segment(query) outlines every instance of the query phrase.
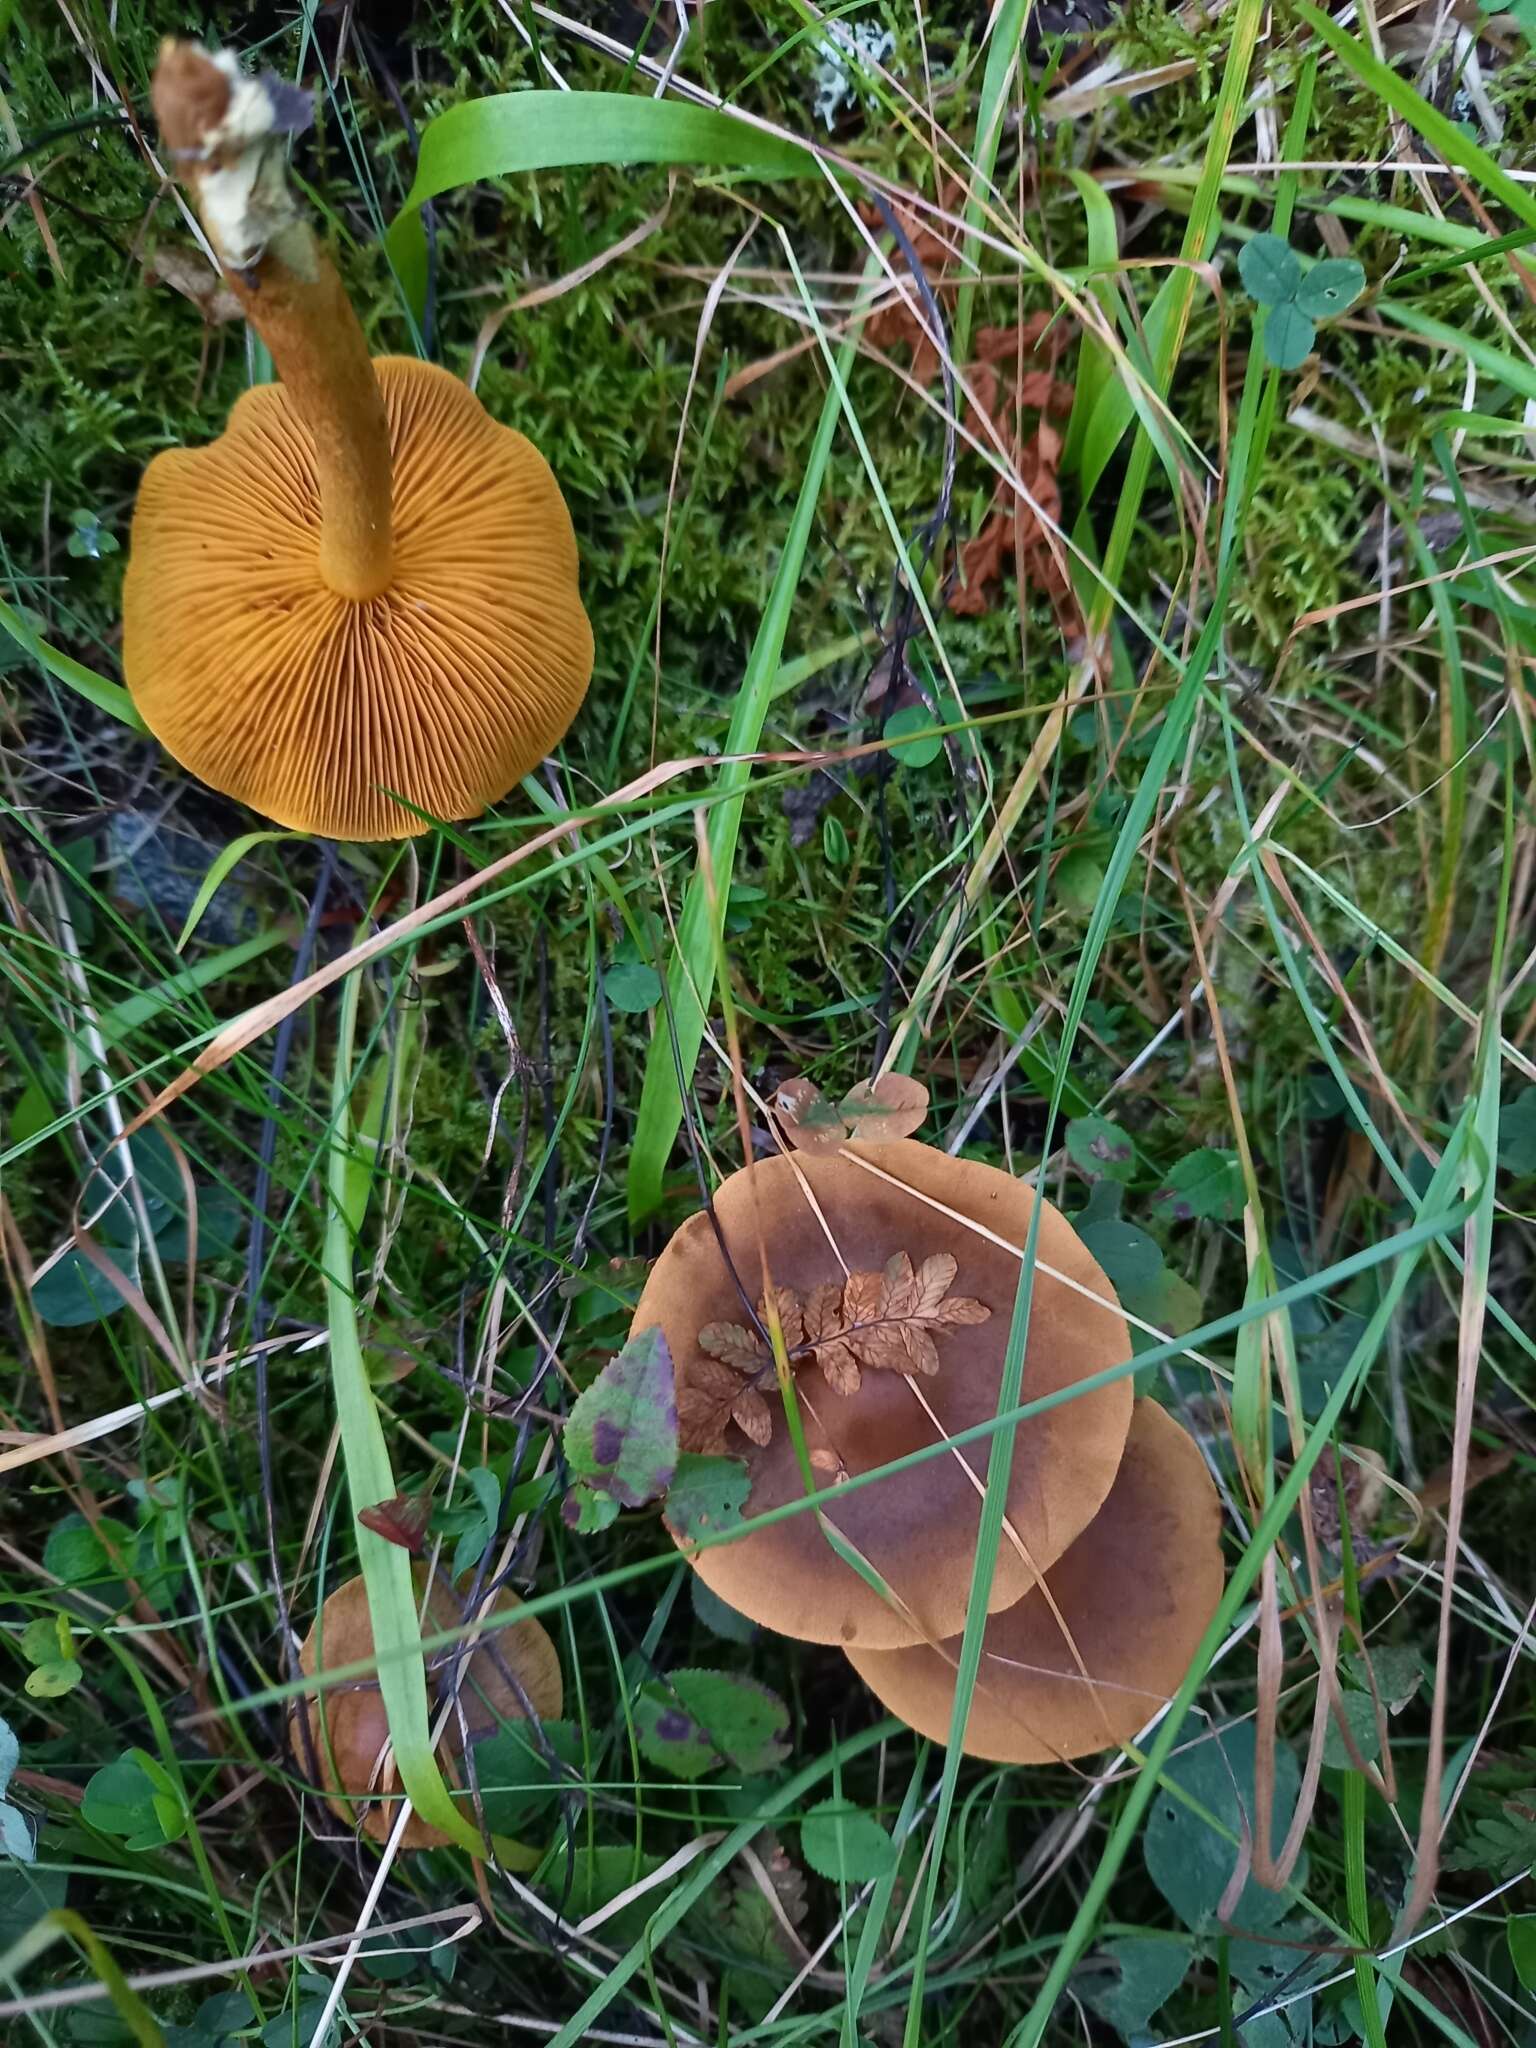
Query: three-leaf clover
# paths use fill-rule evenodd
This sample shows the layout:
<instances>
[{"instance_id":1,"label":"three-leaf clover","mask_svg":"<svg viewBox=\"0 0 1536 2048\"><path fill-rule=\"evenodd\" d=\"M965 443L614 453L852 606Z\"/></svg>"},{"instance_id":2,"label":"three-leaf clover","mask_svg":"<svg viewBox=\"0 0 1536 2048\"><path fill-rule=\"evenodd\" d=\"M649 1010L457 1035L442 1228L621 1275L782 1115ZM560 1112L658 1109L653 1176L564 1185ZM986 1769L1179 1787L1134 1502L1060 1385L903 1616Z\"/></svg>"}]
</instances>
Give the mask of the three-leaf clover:
<instances>
[{"instance_id":1,"label":"three-leaf clover","mask_svg":"<svg viewBox=\"0 0 1536 2048\"><path fill-rule=\"evenodd\" d=\"M1305 270L1296 252L1279 236L1267 233L1255 236L1239 253L1239 270L1244 287L1254 301L1268 310L1263 336L1265 353L1272 366L1286 370L1298 368L1312 348L1317 322L1343 312L1360 296L1366 284L1364 268L1352 258L1327 258Z\"/></svg>"}]
</instances>

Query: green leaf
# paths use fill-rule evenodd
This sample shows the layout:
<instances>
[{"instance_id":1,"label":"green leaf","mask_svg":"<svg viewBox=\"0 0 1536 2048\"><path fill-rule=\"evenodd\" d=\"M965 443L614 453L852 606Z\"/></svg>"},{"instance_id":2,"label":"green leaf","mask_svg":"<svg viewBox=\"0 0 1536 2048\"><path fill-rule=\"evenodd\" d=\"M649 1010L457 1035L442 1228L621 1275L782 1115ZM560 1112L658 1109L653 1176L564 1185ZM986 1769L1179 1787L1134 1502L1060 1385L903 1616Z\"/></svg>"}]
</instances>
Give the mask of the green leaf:
<instances>
[{"instance_id":1,"label":"green leaf","mask_svg":"<svg viewBox=\"0 0 1536 2048\"><path fill-rule=\"evenodd\" d=\"M1362 1758L1368 1763L1380 1754L1380 1742L1374 1703L1369 1693L1345 1689L1340 1696L1340 1705L1351 1736ZM1323 1748L1323 1764L1329 1768L1347 1770L1354 1768L1335 1720L1331 1714Z\"/></svg>"},{"instance_id":2,"label":"green leaf","mask_svg":"<svg viewBox=\"0 0 1536 2048\"><path fill-rule=\"evenodd\" d=\"M1444 1869L1486 1872L1497 1877L1510 1877L1536 1868L1536 1788L1526 1788L1505 1804L1502 1814L1478 1820L1469 1839L1441 1856Z\"/></svg>"},{"instance_id":3,"label":"green leaf","mask_svg":"<svg viewBox=\"0 0 1536 2048\"><path fill-rule=\"evenodd\" d=\"M1405 1645L1375 1645L1368 1656L1356 1653L1345 1660L1345 1668L1361 1688L1369 1689L1368 1671L1372 1674L1383 1705L1389 1713L1397 1713L1414 1697L1427 1675L1423 1655L1415 1648Z\"/></svg>"},{"instance_id":4,"label":"green leaf","mask_svg":"<svg viewBox=\"0 0 1536 2048\"><path fill-rule=\"evenodd\" d=\"M463 1477L476 1502L472 1518L461 1531L454 1555L451 1575L456 1580L475 1568L496 1531L501 1514L502 1490L495 1473L484 1467L467 1469Z\"/></svg>"},{"instance_id":5,"label":"green leaf","mask_svg":"<svg viewBox=\"0 0 1536 2048\"><path fill-rule=\"evenodd\" d=\"M894 714L885 722L884 739L893 742L889 751L893 759L903 767L916 769L928 766L943 752L943 737L930 731L936 721L935 714L922 704L908 705ZM907 738L914 734L922 737Z\"/></svg>"},{"instance_id":6,"label":"green leaf","mask_svg":"<svg viewBox=\"0 0 1536 2048\"><path fill-rule=\"evenodd\" d=\"M413 306L419 311L425 298L425 239L419 211L424 203L454 188L543 169L589 164L655 163L719 167L771 178L814 174L817 160L808 152L768 134L729 113L636 94L536 89L490 96L462 103L433 118L422 131L412 187L386 238L386 250Z\"/></svg>"},{"instance_id":7,"label":"green leaf","mask_svg":"<svg viewBox=\"0 0 1536 2048\"><path fill-rule=\"evenodd\" d=\"M166 2048L226 2048L232 2037L246 2031L257 2017L248 1994L239 1990L214 1994L203 2000L188 2024L164 2026Z\"/></svg>"},{"instance_id":8,"label":"green leaf","mask_svg":"<svg viewBox=\"0 0 1536 2048\"><path fill-rule=\"evenodd\" d=\"M35 1617L22 1632L20 1649L30 1664L40 1665L73 1656L73 1642L68 1620L62 1612ZM0 1794L4 1793L4 1774L0 1771Z\"/></svg>"},{"instance_id":9,"label":"green leaf","mask_svg":"<svg viewBox=\"0 0 1536 2048\"><path fill-rule=\"evenodd\" d=\"M107 1278L73 1245L32 1287L32 1305L41 1321L54 1328L81 1328L108 1319L124 1310L127 1302ZM114 1263L124 1264L120 1254Z\"/></svg>"},{"instance_id":10,"label":"green leaf","mask_svg":"<svg viewBox=\"0 0 1536 2048\"><path fill-rule=\"evenodd\" d=\"M1197 1328L1205 1317L1204 1301L1198 1290L1186 1278L1164 1265L1149 1283L1120 1294L1121 1307L1172 1338L1182 1336ZM1142 1337L1149 1346L1155 1340L1139 1331L1133 1331L1133 1344Z\"/></svg>"},{"instance_id":11,"label":"green leaf","mask_svg":"<svg viewBox=\"0 0 1536 2048\"><path fill-rule=\"evenodd\" d=\"M571 1470L622 1507L636 1508L664 1493L675 1475L678 1458L677 1415L673 1361L662 1330L657 1326L633 1336L574 1403L561 1440Z\"/></svg>"},{"instance_id":12,"label":"green leaf","mask_svg":"<svg viewBox=\"0 0 1536 2048\"><path fill-rule=\"evenodd\" d=\"M540 1731L547 1748L541 1748L526 1723L509 1722L473 1745L476 1779L488 1826L495 1835L514 1834L531 1818L553 1806L565 1781L558 1765L580 1767L583 1757L583 1732L573 1721L543 1721Z\"/></svg>"},{"instance_id":13,"label":"green leaf","mask_svg":"<svg viewBox=\"0 0 1536 2048\"><path fill-rule=\"evenodd\" d=\"M839 1883L862 1883L878 1879L895 1867L897 1854L889 1833L869 1814L843 1800L828 1798L813 1806L802 1821L800 1831L802 1853L807 1864L825 1878Z\"/></svg>"},{"instance_id":14,"label":"green leaf","mask_svg":"<svg viewBox=\"0 0 1536 2048\"><path fill-rule=\"evenodd\" d=\"M823 818L822 832L824 857L829 865L838 868L846 867L851 857L851 847L845 828L837 817L829 811Z\"/></svg>"},{"instance_id":15,"label":"green leaf","mask_svg":"<svg viewBox=\"0 0 1536 2048\"><path fill-rule=\"evenodd\" d=\"M581 1479L567 1494L562 1504L562 1518L568 1527L583 1535L597 1534L610 1526L619 1517L620 1505L611 1494L597 1490L593 1483Z\"/></svg>"},{"instance_id":16,"label":"green leaf","mask_svg":"<svg viewBox=\"0 0 1536 2048\"><path fill-rule=\"evenodd\" d=\"M67 1891L68 1873L57 1869L23 1868L19 1861L0 1866L0 1954L4 1954L31 1929L42 1916L63 1906Z\"/></svg>"},{"instance_id":17,"label":"green leaf","mask_svg":"<svg viewBox=\"0 0 1536 2048\"><path fill-rule=\"evenodd\" d=\"M1083 1965L1075 1981L1089 2007L1127 2040L1144 2032L1153 2017L1183 1980L1191 1960L1192 1946L1180 1937L1128 1936L1105 1942L1098 1954Z\"/></svg>"},{"instance_id":18,"label":"green leaf","mask_svg":"<svg viewBox=\"0 0 1536 2048\"><path fill-rule=\"evenodd\" d=\"M1196 1933L1218 1932L1216 1913L1239 1858L1245 1814L1251 1824L1255 1810L1254 1772L1255 1738L1251 1724L1240 1723L1168 1759L1163 1772L1227 1830L1224 1836L1160 1783L1151 1805L1142 1843L1148 1874L1179 1918ZM1234 1927L1262 1932L1282 1918L1288 1905L1285 1895L1263 1889L1250 1876L1231 1915ZM1271 1841L1283 1838L1297 1803L1300 1777L1294 1753L1282 1743L1276 1749ZM1292 1879L1297 1888L1305 1886L1307 1860L1304 1852Z\"/></svg>"},{"instance_id":19,"label":"green leaf","mask_svg":"<svg viewBox=\"0 0 1536 2048\"><path fill-rule=\"evenodd\" d=\"M1510 1916L1506 1924L1507 1940L1511 1959L1519 1981L1527 1991L1536 1992L1536 1914Z\"/></svg>"},{"instance_id":20,"label":"green leaf","mask_svg":"<svg viewBox=\"0 0 1536 2048\"><path fill-rule=\"evenodd\" d=\"M1353 258L1331 258L1320 261L1304 274L1294 296L1296 307L1306 316L1315 321L1329 318L1345 311L1364 291L1366 278L1363 266Z\"/></svg>"},{"instance_id":21,"label":"green leaf","mask_svg":"<svg viewBox=\"0 0 1536 2048\"><path fill-rule=\"evenodd\" d=\"M741 1644L749 1643L757 1637L757 1624L726 1602L709 1587L699 1573L693 1572L691 1594L694 1611L699 1621L714 1634L724 1640Z\"/></svg>"},{"instance_id":22,"label":"green leaf","mask_svg":"<svg viewBox=\"0 0 1536 2048\"><path fill-rule=\"evenodd\" d=\"M1119 1219L1095 1222L1079 1227L1079 1235L1122 1301L1155 1282L1163 1264L1163 1255L1156 1242L1141 1230Z\"/></svg>"},{"instance_id":23,"label":"green leaf","mask_svg":"<svg viewBox=\"0 0 1536 2048\"><path fill-rule=\"evenodd\" d=\"M1238 266L1243 285L1249 296L1262 306L1274 308L1294 298L1302 279L1302 266L1297 255L1282 238L1268 232L1253 237L1239 252Z\"/></svg>"},{"instance_id":24,"label":"green leaf","mask_svg":"<svg viewBox=\"0 0 1536 2048\"><path fill-rule=\"evenodd\" d=\"M1293 304L1286 303L1273 308L1268 314L1264 330L1264 347L1267 358L1276 367L1283 370L1297 369L1311 352L1315 336L1314 323Z\"/></svg>"},{"instance_id":25,"label":"green leaf","mask_svg":"<svg viewBox=\"0 0 1536 2048\"><path fill-rule=\"evenodd\" d=\"M153 1850L184 1835L187 1821L180 1800L166 1794L167 1774L140 1750L129 1750L120 1758L96 1771L86 1784L81 1812L86 1822L103 1833L122 1838L130 1850Z\"/></svg>"},{"instance_id":26,"label":"green leaf","mask_svg":"<svg viewBox=\"0 0 1536 2048\"><path fill-rule=\"evenodd\" d=\"M1512 1101L1501 1106L1499 1130L1498 1161L1500 1166L1522 1178L1536 1174L1536 1084L1522 1090Z\"/></svg>"},{"instance_id":27,"label":"green leaf","mask_svg":"<svg viewBox=\"0 0 1536 2048\"><path fill-rule=\"evenodd\" d=\"M1070 1120L1066 1127L1066 1148L1073 1162L1093 1178L1105 1176L1120 1182L1129 1182L1135 1175L1134 1148L1130 1137L1111 1121L1097 1114Z\"/></svg>"},{"instance_id":28,"label":"green leaf","mask_svg":"<svg viewBox=\"0 0 1536 2048\"><path fill-rule=\"evenodd\" d=\"M650 1762L674 1776L694 1780L721 1766L749 1776L768 1770L787 1756L788 1709L775 1693L755 1681L738 1675L698 1669L682 1669L643 1687L635 1702L634 1717L640 1748Z\"/></svg>"},{"instance_id":29,"label":"green leaf","mask_svg":"<svg viewBox=\"0 0 1536 2048\"><path fill-rule=\"evenodd\" d=\"M1168 1206L1176 1220L1209 1219L1232 1220L1241 1215L1246 1195L1240 1159L1235 1152L1201 1148L1180 1159L1169 1174L1158 1200Z\"/></svg>"},{"instance_id":30,"label":"green leaf","mask_svg":"<svg viewBox=\"0 0 1536 2048\"><path fill-rule=\"evenodd\" d=\"M38 1664L28 1675L24 1683L25 1694L34 1698L57 1698L66 1696L80 1684L83 1678L82 1666L75 1660L55 1659Z\"/></svg>"},{"instance_id":31,"label":"green leaf","mask_svg":"<svg viewBox=\"0 0 1536 2048\"><path fill-rule=\"evenodd\" d=\"M666 1518L676 1533L686 1541L739 1526L752 1483L745 1463L735 1458L686 1453L678 1457L675 1474L666 1499Z\"/></svg>"},{"instance_id":32,"label":"green leaf","mask_svg":"<svg viewBox=\"0 0 1536 2048\"><path fill-rule=\"evenodd\" d=\"M646 963L637 961L621 961L609 965L603 969L603 988L611 1007L627 1014L638 1014L649 1010L661 1002L662 982L655 969Z\"/></svg>"},{"instance_id":33,"label":"green leaf","mask_svg":"<svg viewBox=\"0 0 1536 2048\"><path fill-rule=\"evenodd\" d=\"M655 1870L660 1859L629 1846L609 1844L579 1846L572 1862L564 1841L539 1877L540 1887L568 1923L574 1924L614 1901ZM654 1909L655 1894L651 1892L622 1907L596 1931L595 1939L621 1947L641 1938Z\"/></svg>"},{"instance_id":34,"label":"green leaf","mask_svg":"<svg viewBox=\"0 0 1536 2048\"><path fill-rule=\"evenodd\" d=\"M1091 914L1097 903L1104 884L1105 870L1102 861L1094 854L1081 847L1067 852L1057 864L1052 877L1054 898L1067 910L1077 916L1085 917Z\"/></svg>"},{"instance_id":35,"label":"green leaf","mask_svg":"<svg viewBox=\"0 0 1536 2048\"><path fill-rule=\"evenodd\" d=\"M7 1801L0 1799L0 1853L19 1863L32 1863L35 1859L35 1844L30 1826L22 1812Z\"/></svg>"}]
</instances>

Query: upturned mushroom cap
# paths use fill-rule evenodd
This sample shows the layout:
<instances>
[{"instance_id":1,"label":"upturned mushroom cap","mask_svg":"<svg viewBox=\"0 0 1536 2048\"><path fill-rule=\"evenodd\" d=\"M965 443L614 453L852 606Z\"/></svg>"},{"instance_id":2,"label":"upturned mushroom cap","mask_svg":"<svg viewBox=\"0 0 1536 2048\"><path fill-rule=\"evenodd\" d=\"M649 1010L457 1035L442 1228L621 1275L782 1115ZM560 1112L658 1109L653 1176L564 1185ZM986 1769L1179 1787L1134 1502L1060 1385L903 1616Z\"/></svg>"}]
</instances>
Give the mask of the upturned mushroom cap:
<instances>
[{"instance_id":1,"label":"upturned mushroom cap","mask_svg":"<svg viewBox=\"0 0 1536 2048\"><path fill-rule=\"evenodd\" d=\"M400 1793L382 1697L377 1682L345 1682L303 1703L314 1755L333 1814L378 1842L386 1840L395 1817L394 1804ZM446 1769L462 1753L466 1726L471 1740L491 1731L499 1722L524 1719L522 1703L506 1675L511 1673L540 1720L559 1717L563 1697L561 1673L555 1645L537 1619L501 1628L471 1654L459 1680L458 1698L463 1717L451 1716L438 1753ZM360 1576L343 1583L327 1598L300 1651L300 1668L306 1676L373 1659L374 1642L365 1584ZM434 1581L423 1627L438 1631L463 1625L459 1604L440 1581ZM444 1846L449 1837L413 1813L404 1830L401 1847L410 1849ZM493 1614L514 1610L522 1603L504 1590L494 1602ZM294 1744L301 1768L308 1768L306 1745L298 1732ZM425 1583L425 1566L414 1567L418 1598Z\"/></svg>"},{"instance_id":2,"label":"upturned mushroom cap","mask_svg":"<svg viewBox=\"0 0 1536 2048\"><path fill-rule=\"evenodd\" d=\"M283 384L252 388L235 405L225 434L205 448L164 452L149 465L137 500L124 593L124 671L144 720L173 756L206 783L287 827L349 840L400 838L427 829L395 796L438 819L470 818L504 795L565 733L583 700L593 664L593 637L579 598L577 551L570 518L549 466L526 438L492 420L472 392L443 369L413 359L381 357L373 365L388 416L393 488L393 566L383 594L363 600L343 596L320 576L321 514L314 445Z\"/></svg>"},{"instance_id":3,"label":"upturned mushroom cap","mask_svg":"<svg viewBox=\"0 0 1536 2048\"><path fill-rule=\"evenodd\" d=\"M1039 1588L989 1621L963 1748L968 1755L1013 1764L1041 1764L1084 1756L1127 1741L1166 1703L1181 1682L1223 1590L1219 1500L1199 1449L1186 1432L1153 1401L1137 1401L1116 1481L1097 1516L1045 1577L1062 1619L1059 1623ZM849 1660L883 1705L920 1733L943 1744L949 1736L961 1639L958 1635L940 1645L888 1651L849 1650ZM1092 1684L1084 1684L1060 1624L1069 1630Z\"/></svg>"},{"instance_id":4,"label":"upturned mushroom cap","mask_svg":"<svg viewBox=\"0 0 1536 2048\"><path fill-rule=\"evenodd\" d=\"M984 1304L987 1320L936 1332L937 1372L910 1379L899 1370L865 1370L856 1393L836 1395L812 1365L796 1370L796 1391L813 1459L860 1475L995 1415L1022 1251L1037 1196L1006 1173L908 1140L762 1160L728 1178L714 1196L714 1214L743 1287L755 1304L761 1289L760 1242L766 1245L772 1283L805 1295L854 1271L879 1272L895 1254L955 1259L951 1293ZM759 1623L803 1640L882 1649L947 1636L964 1624L989 1447L984 1439L825 1503L824 1512L910 1611L903 1615L836 1555L809 1512L689 1557L711 1590ZM997 1559L991 1605L1010 1607L1079 1535L1108 1494L1119 1461L1133 1401L1128 1378L1066 1402L1018 1427L1004 1537ZM1128 1333L1105 1277L1063 1215L1044 1203L1022 1392L1025 1402L1052 1393L1131 1357ZM639 1302L633 1328L661 1327L674 1358L681 1408L690 1374L711 1370L698 1338L706 1325L748 1320L707 1214L698 1213L679 1228L653 1269ZM733 1428L728 1448L747 1459L752 1480L747 1519L804 1496L804 1487L779 1398L769 1390L772 1440L761 1449Z\"/></svg>"}]
</instances>

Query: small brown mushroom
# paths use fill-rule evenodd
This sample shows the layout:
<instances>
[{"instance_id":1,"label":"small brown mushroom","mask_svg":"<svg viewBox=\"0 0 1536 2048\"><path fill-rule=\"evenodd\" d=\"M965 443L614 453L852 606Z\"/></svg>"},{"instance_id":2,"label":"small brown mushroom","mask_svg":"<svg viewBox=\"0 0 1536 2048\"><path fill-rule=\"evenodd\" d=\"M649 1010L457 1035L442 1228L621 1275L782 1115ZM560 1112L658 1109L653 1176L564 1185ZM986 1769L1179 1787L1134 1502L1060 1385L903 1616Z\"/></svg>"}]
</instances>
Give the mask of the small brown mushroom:
<instances>
[{"instance_id":1,"label":"small brown mushroom","mask_svg":"<svg viewBox=\"0 0 1536 2048\"><path fill-rule=\"evenodd\" d=\"M1021 1259L1037 1196L1005 1172L905 1140L757 1161L715 1191L713 1214L696 1214L677 1231L653 1269L637 1307L634 1331L661 1326L674 1359L684 1449L726 1449L746 1457L751 1475L748 1520L805 1494L774 1371L747 1306L761 1294L761 1248L778 1298L816 1481L864 1473L995 1416ZM810 1513L688 1555L711 1590L761 1624L805 1640L883 1650L948 1636L964 1624L990 1445L983 1439L825 1503L823 1513L893 1592L891 1603L835 1552ZM1133 1405L1127 1378L1066 1401L1019 1426L991 1601L994 1611L1017 1602L1091 1521L1113 1483ZM1022 1392L1025 1402L1057 1392L1131 1357L1129 1337L1109 1283L1063 1215L1043 1203Z\"/></svg>"},{"instance_id":2,"label":"small brown mushroom","mask_svg":"<svg viewBox=\"0 0 1536 2048\"><path fill-rule=\"evenodd\" d=\"M968 1755L1016 1765L1069 1760L1123 1744L1150 1720L1180 1684L1220 1598L1223 1584L1219 1498L1196 1443L1163 1409L1146 1399L1137 1402L1115 1483L1095 1518L1045 1576L1056 1613L1040 1588L989 1620L963 1746ZM949 1737L961 1640L958 1635L943 1643L890 1651L848 1650L853 1668L887 1708L920 1733L943 1744ZM1064 1627L1091 1682L1084 1682Z\"/></svg>"},{"instance_id":3,"label":"small brown mushroom","mask_svg":"<svg viewBox=\"0 0 1536 2048\"><path fill-rule=\"evenodd\" d=\"M204 781L285 826L344 839L394 839L479 813L539 762L570 726L586 692L593 656L571 521L549 465L526 438L492 420L472 392L442 369L410 358L372 360L331 260L297 211L283 171L291 88L243 74L230 55L167 41L154 78L154 101L165 147L192 188L230 289L269 348L282 381L245 392L220 439L200 450L171 449L150 463L139 492L124 590L124 672L140 712L169 752Z\"/></svg>"},{"instance_id":4,"label":"small brown mushroom","mask_svg":"<svg viewBox=\"0 0 1536 2048\"><path fill-rule=\"evenodd\" d=\"M377 1681L341 1682L303 1703L309 1740L297 1729L294 1744L301 1766L307 1768L311 1746L331 1810L349 1826L358 1824L376 1842L388 1839L399 1789L383 1700ZM439 1762L450 1774L466 1743L492 1731L499 1722L525 1719L524 1698L540 1720L558 1718L563 1698L559 1659L552 1639L536 1619L499 1629L472 1651L458 1679L457 1705L439 1745ZM365 1583L360 1575L343 1583L325 1601L300 1651L300 1669L308 1677L374 1658L374 1641ZM434 1632L462 1626L465 1617L457 1599L440 1579L434 1579L424 1615L423 1629ZM413 1812L403 1832L401 1846L410 1849L445 1846L449 1837ZM505 1590L496 1597L492 1614L514 1611L521 1603ZM426 1566L412 1568L419 1599L426 1582Z\"/></svg>"}]
</instances>

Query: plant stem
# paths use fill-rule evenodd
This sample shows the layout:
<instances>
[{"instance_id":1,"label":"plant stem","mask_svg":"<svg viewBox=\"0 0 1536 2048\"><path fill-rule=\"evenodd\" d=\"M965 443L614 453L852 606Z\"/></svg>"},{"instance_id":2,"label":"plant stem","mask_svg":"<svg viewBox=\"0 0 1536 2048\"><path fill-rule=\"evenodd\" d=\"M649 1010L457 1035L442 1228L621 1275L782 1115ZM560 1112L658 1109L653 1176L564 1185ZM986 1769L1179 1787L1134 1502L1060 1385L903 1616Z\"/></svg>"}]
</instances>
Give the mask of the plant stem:
<instances>
[{"instance_id":1,"label":"plant stem","mask_svg":"<svg viewBox=\"0 0 1536 2048\"><path fill-rule=\"evenodd\" d=\"M386 590L392 575L391 458L387 413L363 332L331 260L295 208L282 171L283 131L265 81L249 79L214 61L197 44L169 44L156 70L153 98L164 146L180 162L231 291L270 352L286 393L313 441L320 509L319 572L326 585L344 597L365 602Z\"/></svg>"}]
</instances>

